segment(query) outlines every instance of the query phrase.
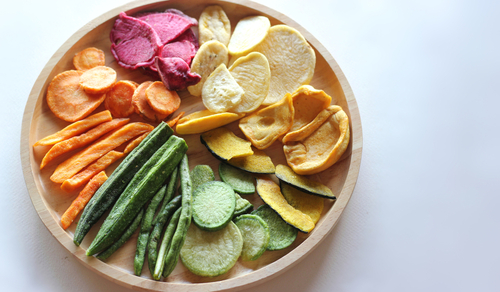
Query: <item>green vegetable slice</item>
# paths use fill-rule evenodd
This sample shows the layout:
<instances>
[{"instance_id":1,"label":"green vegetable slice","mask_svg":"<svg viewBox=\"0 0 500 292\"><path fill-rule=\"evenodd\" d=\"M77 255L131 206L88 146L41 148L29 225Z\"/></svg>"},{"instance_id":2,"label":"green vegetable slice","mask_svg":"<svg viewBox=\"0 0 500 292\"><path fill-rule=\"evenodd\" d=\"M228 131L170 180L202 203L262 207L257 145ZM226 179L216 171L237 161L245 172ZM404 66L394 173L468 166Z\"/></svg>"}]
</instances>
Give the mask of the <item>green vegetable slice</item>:
<instances>
[{"instance_id":1,"label":"green vegetable slice","mask_svg":"<svg viewBox=\"0 0 500 292\"><path fill-rule=\"evenodd\" d=\"M192 184L192 189L195 190L202 184L209 181L213 181L215 180L215 176L213 171L209 165L196 165L190 173Z\"/></svg>"},{"instance_id":2,"label":"green vegetable slice","mask_svg":"<svg viewBox=\"0 0 500 292\"><path fill-rule=\"evenodd\" d=\"M193 221L201 229L209 231L216 231L225 227L231 220L234 213L236 200L233 189L226 183L218 181L210 181L199 186L193 193L192 209L193 213Z\"/></svg>"},{"instance_id":3,"label":"green vegetable slice","mask_svg":"<svg viewBox=\"0 0 500 292\"><path fill-rule=\"evenodd\" d=\"M239 229L232 221L224 228L215 232L208 232L200 229L192 223L189 229L185 241L180 253L181 260L185 267L193 273L200 276L207 276L212 277L224 274L232 268L238 259L242 251L243 243L243 239Z\"/></svg>"},{"instance_id":4,"label":"green vegetable slice","mask_svg":"<svg viewBox=\"0 0 500 292\"><path fill-rule=\"evenodd\" d=\"M256 210L251 213L260 217L266 222L269 228L270 236L269 243L267 249L270 250L278 250L283 249L291 245L295 240L297 236L298 230L294 227L286 223L272 208L265 204L262 205Z\"/></svg>"},{"instance_id":5,"label":"green vegetable slice","mask_svg":"<svg viewBox=\"0 0 500 292\"><path fill-rule=\"evenodd\" d=\"M250 261L257 260L267 249L270 238L270 234L268 226L266 222L257 215L246 214L240 216L235 219L235 223L240 230L243 238L243 247L241 256L243 261Z\"/></svg>"},{"instance_id":6,"label":"green vegetable slice","mask_svg":"<svg viewBox=\"0 0 500 292\"><path fill-rule=\"evenodd\" d=\"M219 175L222 181L230 185L234 190L236 192L240 194L251 194L255 193L255 189L254 182L255 181L254 177L245 171L239 169L229 165L225 163L220 163L219 168Z\"/></svg>"},{"instance_id":7,"label":"green vegetable slice","mask_svg":"<svg viewBox=\"0 0 500 292\"><path fill-rule=\"evenodd\" d=\"M236 193L235 192L236 201L235 210L233 216L233 218L243 214L248 213L252 210L253 210L253 205L247 200L243 198L239 195Z\"/></svg>"}]
</instances>

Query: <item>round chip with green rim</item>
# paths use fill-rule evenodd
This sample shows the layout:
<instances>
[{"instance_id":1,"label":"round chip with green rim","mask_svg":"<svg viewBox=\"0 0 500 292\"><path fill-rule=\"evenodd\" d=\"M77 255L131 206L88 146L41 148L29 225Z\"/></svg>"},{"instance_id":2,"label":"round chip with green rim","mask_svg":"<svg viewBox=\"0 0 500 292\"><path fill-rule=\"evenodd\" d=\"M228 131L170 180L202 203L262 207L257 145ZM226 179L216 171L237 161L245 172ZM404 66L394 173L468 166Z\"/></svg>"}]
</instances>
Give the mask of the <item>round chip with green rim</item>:
<instances>
[{"instance_id":1,"label":"round chip with green rim","mask_svg":"<svg viewBox=\"0 0 500 292\"><path fill-rule=\"evenodd\" d=\"M270 238L267 250L278 250L283 249L291 245L295 240L297 236L298 229L290 225L283 220L272 208L265 204L260 206L257 210L253 211L251 214L257 215L263 219L267 224L269 228L270 234Z\"/></svg>"},{"instance_id":2,"label":"round chip with green rim","mask_svg":"<svg viewBox=\"0 0 500 292\"><path fill-rule=\"evenodd\" d=\"M243 261L250 261L257 260L267 249L270 237L269 229L266 222L257 215L246 214L240 216L235 219L235 223L239 228L243 238L243 247L241 255Z\"/></svg>"},{"instance_id":3,"label":"round chip with green rim","mask_svg":"<svg viewBox=\"0 0 500 292\"><path fill-rule=\"evenodd\" d=\"M216 231L225 227L231 220L234 214L236 197L232 188L226 183L218 181L210 181L200 185L193 193L192 209L193 213L193 222L201 229L209 231Z\"/></svg>"},{"instance_id":4,"label":"round chip with green rim","mask_svg":"<svg viewBox=\"0 0 500 292\"><path fill-rule=\"evenodd\" d=\"M230 185L234 190L236 192L243 195L248 194L255 194L255 187L254 183L255 179L247 172L237 168L229 165L225 163L221 163L219 166L219 175L222 181Z\"/></svg>"}]
</instances>

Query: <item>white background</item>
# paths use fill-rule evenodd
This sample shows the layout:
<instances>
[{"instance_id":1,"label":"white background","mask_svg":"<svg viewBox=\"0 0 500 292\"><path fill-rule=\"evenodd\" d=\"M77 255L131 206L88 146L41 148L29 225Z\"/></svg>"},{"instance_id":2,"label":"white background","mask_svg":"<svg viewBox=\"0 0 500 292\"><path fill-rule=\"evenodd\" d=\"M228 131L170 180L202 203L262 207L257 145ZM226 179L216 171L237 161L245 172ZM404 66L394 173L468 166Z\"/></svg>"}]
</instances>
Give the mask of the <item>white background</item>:
<instances>
[{"instance_id":1,"label":"white background","mask_svg":"<svg viewBox=\"0 0 500 292\"><path fill-rule=\"evenodd\" d=\"M315 36L330 52L339 64L353 88L361 113L364 142L362 163L357 186L339 224L311 254L285 273L256 287L252 291L500 291L500 245L499 130L500 6L498 1L422 0L418 1L372 0L327 1L315 0L257 0L262 3L292 18ZM29 199L22 172L19 145L24 107L33 84L52 54L79 28L105 12L124 3L119 0L97 0L75 1L57 0L35 1L3 1L0 22L0 114L1 144L0 215L0 291L129 291L99 276L82 265L56 241L42 223Z\"/></svg>"}]
</instances>

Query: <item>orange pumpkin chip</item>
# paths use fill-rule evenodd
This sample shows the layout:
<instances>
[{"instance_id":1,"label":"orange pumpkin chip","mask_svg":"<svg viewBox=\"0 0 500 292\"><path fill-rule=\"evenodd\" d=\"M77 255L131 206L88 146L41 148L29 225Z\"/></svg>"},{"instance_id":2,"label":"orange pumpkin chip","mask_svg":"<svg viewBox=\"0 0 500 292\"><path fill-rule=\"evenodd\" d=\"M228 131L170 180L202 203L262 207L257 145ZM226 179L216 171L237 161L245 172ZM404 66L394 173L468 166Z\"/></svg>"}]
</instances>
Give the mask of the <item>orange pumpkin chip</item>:
<instances>
[{"instance_id":1,"label":"orange pumpkin chip","mask_svg":"<svg viewBox=\"0 0 500 292\"><path fill-rule=\"evenodd\" d=\"M73 59L73 63L76 69L81 71L85 71L98 66L105 66L105 55L103 51L94 47L89 47L76 54Z\"/></svg>"},{"instance_id":2,"label":"orange pumpkin chip","mask_svg":"<svg viewBox=\"0 0 500 292\"><path fill-rule=\"evenodd\" d=\"M94 110L103 102L106 96L103 94L95 95L85 92L80 86L81 76L84 72L73 70L69 70L61 73L54 77L48 87L46 99L49 107L56 117L69 122L74 122L84 118L90 114Z\"/></svg>"},{"instance_id":3,"label":"orange pumpkin chip","mask_svg":"<svg viewBox=\"0 0 500 292\"><path fill-rule=\"evenodd\" d=\"M109 67L103 66L98 66L85 71L84 71L80 78L80 84L83 89L88 93L93 94L102 94L107 92L112 88L116 81L117 75L115 70Z\"/></svg>"},{"instance_id":4,"label":"orange pumpkin chip","mask_svg":"<svg viewBox=\"0 0 500 292\"><path fill-rule=\"evenodd\" d=\"M147 101L152 109L161 114L169 115L175 111L180 107L181 100L176 91L172 91L167 89L164 84L160 81L156 81L151 84L146 90L145 94L146 94Z\"/></svg>"},{"instance_id":5,"label":"orange pumpkin chip","mask_svg":"<svg viewBox=\"0 0 500 292\"><path fill-rule=\"evenodd\" d=\"M157 112L150 106L147 100L146 93L146 89L154 82L150 81L146 81L139 85L136 89L132 98L132 103L134 107L136 113L143 117L145 119L152 122L158 122L164 119L168 116Z\"/></svg>"},{"instance_id":6,"label":"orange pumpkin chip","mask_svg":"<svg viewBox=\"0 0 500 292\"><path fill-rule=\"evenodd\" d=\"M134 94L136 87L138 87L129 81L117 81L113 86L110 91L106 92L106 98L104 102L105 108L111 112L114 117L123 118L127 117L134 112L134 107L132 104L132 98Z\"/></svg>"}]
</instances>

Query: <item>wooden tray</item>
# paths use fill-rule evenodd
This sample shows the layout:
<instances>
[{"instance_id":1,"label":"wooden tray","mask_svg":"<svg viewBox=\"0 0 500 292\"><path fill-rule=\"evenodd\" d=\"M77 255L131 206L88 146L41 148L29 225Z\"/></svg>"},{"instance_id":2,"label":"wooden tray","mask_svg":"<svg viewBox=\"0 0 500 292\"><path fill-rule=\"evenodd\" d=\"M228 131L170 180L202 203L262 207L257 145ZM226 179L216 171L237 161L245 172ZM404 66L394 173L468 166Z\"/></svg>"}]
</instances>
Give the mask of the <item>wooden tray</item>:
<instances>
[{"instance_id":1,"label":"wooden tray","mask_svg":"<svg viewBox=\"0 0 500 292\"><path fill-rule=\"evenodd\" d=\"M40 74L33 87L24 112L21 142L22 165L27 186L32 202L42 221L57 240L80 261L90 269L111 280L129 288L151 291L222 291L246 288L278 275L303 258L318 245L337 223L352 194L359 172L362 148L362 134L360 117L354 95L344 75L335 60L313 36L291 19L278 12L253 2L232 0L220 1L193 0L187 1L178 0L166 1L146 0L129 3L105 13L83 27L65 42L49 61ZM131 14L141 11L156 10L161 11L167 8L176 8L197 19L207 4L217 4L223 7L230 19L233 29L238 20L249 15L266 15L273 25L282 23L292 26L301 32L315 50L317 58L315 73L311 85L332 96L332 103L342 106L350 118L351 140L348 149L340 161L330 168L311 177L329 186L338 197L335 202L326 200L323 214L315 229L308 235L300 233L294 244L286 250L267 252L256 262L238 262L230 272L216 278L206 278L193 275L180 263L166 281L152 281L146 265L140 278L133 274L133 260L137 235L105 262L86 256L85 251L94 237L101 222L94 226L79 248L72 241L75 224L65 231L59 226L60 218L79 191L69 194L60 190L59 185L51 182L49 178L57 163L40 171L39 164L48 148L31 146L38 140L59 130L68 124L54 116L45 102L45 97L47 86L54 76L63 71L73 69L72 60L74 54L90 46L98 47L106 52L106 64L117 71L119 80L128 79L140 82L152 79L141 70L127 70L120 67L116 62L110 52L109 32L120 11L124 11ZM211 156L204 146L199 142L199 135L186 135L185 138L189 146L190 168L197 164L208 164L217 171L219 162ZM187 91L181 91L182 101L181 109L187 113L204 108L200 99L190 96ZM281 144L277 141L273 146L266 150L275 164L282 163L286 164ZM257 207L263 203L256 194L247 198ZM242 137L236 122L228 126ZM68 157L61 157L61 161Z\"/></svg>"}]
</instances>

